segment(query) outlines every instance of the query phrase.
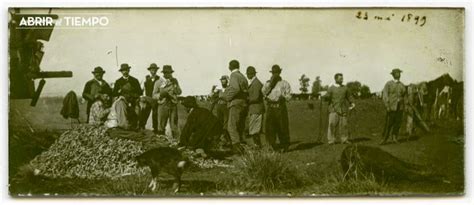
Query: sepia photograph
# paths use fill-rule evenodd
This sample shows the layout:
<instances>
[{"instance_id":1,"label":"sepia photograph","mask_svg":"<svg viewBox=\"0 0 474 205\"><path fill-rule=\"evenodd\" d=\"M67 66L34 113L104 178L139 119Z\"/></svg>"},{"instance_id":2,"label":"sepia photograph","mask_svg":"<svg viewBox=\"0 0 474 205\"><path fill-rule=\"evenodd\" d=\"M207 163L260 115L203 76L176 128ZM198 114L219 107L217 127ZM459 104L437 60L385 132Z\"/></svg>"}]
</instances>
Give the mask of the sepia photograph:
<instances>
[{"instance_id":1,"label":"sepia photograph","mask_svg":"<svg viewBox=\"0 0 474 205\"><path fill-rule=\"evenodd\" d=\"M464 196L466 188L465 149L469 149L465 142L465 8L461 7L221 7L118 8L36 7L9 7L8 12L8 194L14 198L39 197L342 197L409 197L418 196L433 197Z\"/></svg>"}]
</instances>

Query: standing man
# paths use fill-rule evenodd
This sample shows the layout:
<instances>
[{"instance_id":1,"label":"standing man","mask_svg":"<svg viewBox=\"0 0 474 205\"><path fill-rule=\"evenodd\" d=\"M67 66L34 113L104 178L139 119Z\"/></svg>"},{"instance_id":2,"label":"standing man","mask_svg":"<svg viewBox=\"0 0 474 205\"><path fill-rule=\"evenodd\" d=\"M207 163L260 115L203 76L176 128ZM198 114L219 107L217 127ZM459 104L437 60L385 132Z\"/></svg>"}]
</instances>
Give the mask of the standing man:
<instances>
[{"instance_id":1,"label":"standing man","mask_svg":"<svg viewBox=\"0 0 474 205\"><path fill-rule=\"evenodd\" d=\"M271 70L272 76L270 80L266 82L262 89L262 92L267 102L266 119L266 138L268 142L272 147L276 151L280 151L284 152L288 151L290 143L289 128L288 115L286 103L288 101L291 99L291 89L290 84L286 81L282 79L280 75L282 70L279 65L273 65ZM277 147L276 141L277 136L281 145Z\"/></svg>"},{"instance_id":2,"label":"standing man","mask_svg":"<svg viewBox=\"0 0 474 205\"><path fill-rule=\"evenodd\" d=\"M394 80L391 80L387 82L382 92L382 97L387 111L386 118L386 122L383 135L384 137L380 144L382 145L387 143L390 137L393 141L393 142L398 143L398 138L399 130L401 126L404 108L406 91L404 84L400 80L402 70L396 68L392 70L391 74Z\"/></svg>"},{"instance_id":3,"label":"standing man","mask_svg":"<svg viewBox=\"0 0 474 205\"><path fill-rule=\"evenodd\" d=\"M99 96L101 92L110 96L112 94L112 90L108 84L104 79L103 81L103 76L105 72L99 65L97 68L96 66L92 72L93 76L94 74L94 79L88 81L85 85L82 95L83 98L87 100L86 115L87 113L87 123L89 122L90 114L90 110L92 105L96 100ZM105 102L106 105L109 102Z\"/></svg>"},{"instance_id":4,"label":"standing man","mask_svg":"<svg viewBox=\"0 0 474 205\"><path fill-rule=\"evenodd\" d=\"M228 132L227 130L229 115L228 103L225 98L225 90L227 89L229 81L229 76L225 75L224 75L220 78L221 86L223 86L219 89L216 89L216 86L214 86L211 92L211 99L212 99L216 109L216 114L218 121L222 124L223 128L223 134L225 139L230 141L230 137ZM211 113L213 110L213 108L211 108Z\"/></svg>"},{"instance_id":5,"label":"standing man","mask_svg":"<svg viewBox=\"0 0 474 205\"><path fill-rule=\"evenodd\" d=\"M349 144L348 138L348 134L347 120L349 111L353 109L355 105L353 102L353 98L347 87L343 85L343 74L337 73L334 77L335 81L335 85L331 85L326 93L325 98L329 103L329 114L328 139L328 144L334 144L336 141L336 136L339 135L341 140L341 144Z\"/></svg>"},{"instance_id":6,"label":"standing man","mask_svg":"<svg viewBox=\"0 0 474 205\"><path fill-rule=\"evenodd\" d=\"M231 60L229 63L229 69L231 72L229 85L225 92L225 97L228 104L229 112L228 127L228 131L231 139L233 151L240 154L243 150L241 143L243 143L243 134L245 127L245 122L247 105L248 91L248 82L244 75L238 70L240 66L238 60Z\"/></svg>"},{"instance_id":7,"label":"standing man","mask_svg":"<svg viewBox=\"0 0 474 205\"><path fill-rule=\"evenodd\" d=\"M137 128L138 123L138 117L135 109L138 98L141 96L142 92L139 81L134 77L129 75L130 69L131 67L126 63L122 63L119 70L123 76L116 80L114 85L113 94L114 97L118 97L121 91L126 87L129 97L127 100L129 112L128 112L131 128L133 129Z\"/></svg>"},{"instance_id":8,"label":"standing man","mask_svg":"<svg viewBox=\"0 0 474 205\"><path fill-rule=\"evenodd\" d=\"M249 116L249 134L253 139L256 146L260 147L262 146L260 138L263 122L263 114L265 110L263 102L263 98L262 89L263 85L260 80L256 77L256 73L257 73L255 68L250 65L247 69L246 73L249 80L249 84L248 93L249 93L248 100L249 106L248 110Z\"/></svg>"},{"instance_id":9,"label":"standing man","mask_svg":"<svg viewBox=\"0 0 474 205\"><path fill-rule=\"evenodd\" d=\"M171 65L164 65L162 71L164 79L154 84L153 94L153 98L157 100L158 106L158 134L164 135L167 122L170 121L170 126L172 131L172 135L174 138L178 138L178 111L177 109L178 97L182 92L177 79L172 76L173 70Z\"/></svg>"},{"instance_id":10,"label":"standing man","mask_svg":"<svg viewBox=\"0 0 474 205\"><path fill-rule=\"evenodd\" d=\"M159 67L154 63L153 63L147 68L151 75L147 75L143 86L145 97L144 97L146 104L145 108L140 113L139 128L144 129L146 125L150 113L152 113L152 126L155 133L159 132L158 131L158 105L156 100L152 98L153 96L153 91L155 83L157 83L161 84L162 79L157 74L158 69L159 71Z\"/></svg>"}]
</instances>

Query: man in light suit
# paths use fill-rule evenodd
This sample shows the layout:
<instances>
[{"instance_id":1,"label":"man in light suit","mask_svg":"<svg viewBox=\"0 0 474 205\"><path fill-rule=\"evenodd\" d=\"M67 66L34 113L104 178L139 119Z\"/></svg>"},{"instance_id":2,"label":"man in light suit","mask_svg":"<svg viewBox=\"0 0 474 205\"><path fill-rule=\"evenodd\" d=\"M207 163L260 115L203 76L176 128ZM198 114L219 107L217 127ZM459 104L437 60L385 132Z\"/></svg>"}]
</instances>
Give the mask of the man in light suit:
<instances>
[{"instance_id":1,"label":"man in light suit","mask_svg":"<svg viewBox=\"0 0 474 205\"><path fill-rule=\"evenodd\" d=\"M383 100L387 111L386 118L386 123L383 135L383 140L379 143L382 145L387 143L390 138L396 143L398 143L398 136L400 127L402 122L405 102L406 89L404 84L400 80L402 70L394 68L391 73L393 80L388 81L384 87L382 94Z\"/></svg>"},{"instance_id":2,"label":"man in light suit","mask_svg":"<svg viewBox=\"0 0 474 205\"><path fill-rule=\"evenodd\" d=\"M177 79L172 76L172 74L174 71L170 65L164 65L162 71L164 79L154 84L153 94L153 98L157 100L158 106L158 134L164 135L167 122L170 121L170 126L172 131L172 135L174 138L178 138L178 111L177 109L178 97L182 92Z\"/></svg>"},{"instance_id":3,"label":"man in light suit","mask_svg":"<svg viewBox=\"0 0 474 205\"><path fill-rule=\"evenodd\" d=\"M228 131L231 139L234 152L239 153L243 152L242 148L241 143L243 143L243 133L245 126L246 111L247 107L248 89L248 82L244 75L238 70L240 66L238 60L233 60L229 62L229 69L231 72L229 85L225 92L225 97L228 103L229 110Z\"/></svg>"},{"instance_id":4,"label":"man in light suit","mask_svg":"<svg viewBox=\"0 0 474 205\"><path fill-rule=\"evenodd\" d=\"M256 146L260 147L262 146L260 136L262 128L263 122L264 104L262 91L263 85L259 79L257 78L256 73L257 73L255 68L250 65L247 69L246 73L249 80L249 84L248 93L249 93L248 100L249 106L248 110L249 116L249 133L250 137L252 137L254 142Z\"/></svg>"}]
</instances>

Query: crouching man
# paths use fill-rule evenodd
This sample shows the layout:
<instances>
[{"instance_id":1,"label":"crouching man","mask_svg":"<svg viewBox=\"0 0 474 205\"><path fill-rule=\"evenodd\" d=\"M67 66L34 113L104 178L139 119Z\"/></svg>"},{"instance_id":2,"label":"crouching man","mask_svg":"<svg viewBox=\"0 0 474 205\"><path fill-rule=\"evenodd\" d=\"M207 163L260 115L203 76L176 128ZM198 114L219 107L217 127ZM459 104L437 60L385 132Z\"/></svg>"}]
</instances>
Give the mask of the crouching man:
<instances>
[{"instance_id":1,"label":"crouching man","mask_svg":"<svg viewBox=\"0 0 474 205\"><path fill-rule=\"evenodd\" d=\"M181 133L179 145L187 148L192 150L199 149L203 149L207 154L211 154L218 150L221 137L223 130L222 124L220 122L208 109L202 108L197 105L195 97L188 96L183 100L182 105L185 107L189 114L187 118L184 126Z\"/></svg>"}]
</instances>

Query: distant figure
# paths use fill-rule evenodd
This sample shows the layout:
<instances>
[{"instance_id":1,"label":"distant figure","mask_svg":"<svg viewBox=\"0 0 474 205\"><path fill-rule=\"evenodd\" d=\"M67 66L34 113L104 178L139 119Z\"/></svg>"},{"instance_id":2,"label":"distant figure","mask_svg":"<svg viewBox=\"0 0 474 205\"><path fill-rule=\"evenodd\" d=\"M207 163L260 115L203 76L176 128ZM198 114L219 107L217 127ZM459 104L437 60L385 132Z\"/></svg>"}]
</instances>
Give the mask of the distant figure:
<instances>
[{"instance_id":1,"label":"distant figure","mask_svg":"<svg viewBox=\"0 0 474 205\"><path fill-rule=\"evenodd\" d=\"M182 131L179 144L188 148L189 149L194 150L199 148L203 149L207 153L211 152L218 147L216 146L220 141L221 136L223 132L223 128L220 122L208 109L202 108L197 105L195 97L189 96L183 100L182 104L186 109L189 113Z\"/></svg>"},{"instance_id":2,"label":"distant figure","mask_svg":"<svg viewBox=\"0 0 474 205\"><path fill-rule=\"evenodd\" d=\"M263 85L259 79L257 78L256 73L257 73L255 67L249 66L246 72L248 80L249 78L249 83L248 94L249 92L248 100L249 106L248 110L249 116L249 134L252 138L256 146L260 147L262 146L260 136L262 130L263 120L263 116L265 109L263 99L262 89Z\"/></svg>"},{"instance_id":3,"label":"distant figure","mask_svg":"<svg viewBox=\"0 0 474 205\"><path fill-rule=\"evenodd\" d=\"M221 88L216 89L216 86L213 86L213 88L211 91L210 97L212 98L212 104L215 105L211 107L210 111L213 112L213 107L215 107L216 111L216 115L218 120L222 124L224 132L223 134L226 139L231 139L227 130L229 116L228 112L229 113L228 103L225 98L225 90L227 89L229 81L229 77L227 75L223 75L220 79L221 84Z\"/></svg>"},{"instance_id":4,"label":"distant figure","mask_svg":"<svg viewBox=\"0 0 474 205\"><path fill-rule=\"evenodd\" d=\"M320 95L321 88L322 84L321 86L321 81L319 76L318 75L313 83L312 88L312 97L316 98L314 99L319 99Z\"/></svg>"},{"instance_id":5,"label":"distant figure","mask_svg":"<svg viewBox=\"0 0 474 205\"><path fill-rule=\"evenodd\" d=\"M160 76L156 75L159 68L156 63L152 63L148 68L150 74L146 76L143 86L144 94L145 96L140 99L146 104L143 107L142 105L139 114L139 129L145 129L146 123L151 112L152 115L152 126L155 133L159 132L158 131L158 104L156 100L157 99L153 99L153 90L156 82L157 83L161 84L163 80Z\"/></svg>"},{"instance_id":6,"label":"distant figure","mask_svg":"<svg viewBox=\"0 0 474 205\"><path fill-rule=\"evenodd\" d=\"M165 130L168 120L170 123L173 138L178 138L178 111L177 109L178 97L182 92L177 79L172 76L173 70L171 65L164 65L162 71L164 79L154 84L153 94L153 98L157 100L158 106L158 134L163 135L165 134Z\"/></svg>"},{"instance_id":7,"label":"distant figure","mask_svg":"<svg viewBox=\"0 0 474 205\"><path fill-rule=\"evenodd\" d=\"M402 121L404 109L406 90L404 84L400 80L402 70L394 68L391 73L394 79L387 82L382 92L382 97L387 111L386 118L386 122L384 131L383 135L383 139L380 144L382 145L387 143L390 137L395 143L398 143L398 136Z\"/></svg>"},{"instance_id":8,"label":"distant figure","mask_svg":"<svg viewBox=\"0 0 474 205\"><path fill-rule=\"evenodd\" d=\"M92 72L93 76L94 74L94 79L88 81L85 85L82 95L83 98L87 100L86 115L87 113L87 122L88 122L90 114L90 110L92 105L95 101L100 92L102 92L105 94L110 95L112 94L112 90L111 88L105 80L103 80L103 76L106 72L101 68L103 67L98 66L97 68L96 66Z\"/></svg>"},{"instance_id":9,"label":"distant figure","mask_svg":"<svg viewBox=\"0 0 474 205\"><path fill-rule=\"evenodd\" d=\"M115 81L113 92L113 96L115 97L119 96L122 90L126 87L127 87L128 91L127 91L129 96L128 103L130 103L130 106L128 107L129 111L128 110L130 123L134 129L138 127L138 117L135 108L139 97L141 96L142 92L139 81L135 78L134 77L129 75L130 69L131 68L128 64L124 63L122 63L120 69L118 70L122 73L122 77L121 77Z\"/></svg>"},{"instance_id":10,"label":"distant figure","mask_svg":"<svg viewBox=\"0 0 474 205\"><path fill-rule=\"evenodd\" d=\"M90 125L103 125L110 111L110 107L109 109L106 105L109 100L109 96L106 93L100 92L96 99L96 101L92 104L90 112L89 121L88 121Z\"/></svg>"},{"instance_id":11,"label":"distant figure","mask_svg":"<svg viewBox=\"0 0 474 205\"><path fill-rule=\"evenodd\" d=\"M233 150L236 152L242 152L242 148L241 143L244 143L243 139L243 135L245 127L245 122L247 105L248 91L248 82L244 75L238 70L240 66L238 60L233 60L229 62L229 70L231 71L229 87L225 91L226 100L228 103L229 111L228 130L232 143Z\"/></svg>"},{"instance_id":12,"label":"distant figure","mask_svg":"<svg viewBox=\"0 0 474 205\"><path fill-rule=\"evenodd\" d=\"M347 124L348 115L349 111L353 109L355 105L353 102L353 98L347 87L343 85L343 74L337 73L334 77L335 81L335 85L331 85L328 89L327 93L324 97L329 103L329 114L328 139L328 144L333 144L337 142L336 135L340 136L341 143L345 144L349 144L349 136Z\"/></svg>"},{"instance_id":13,"label":"distant figure","mask_svg":"<svg viewBox=\"0 0 474 205\"><path fill-rule=\"evenodd\" d=\"M288 101L291 99L291 89L290 84L286 81L282 79L280 75L282 70L279 65L273 65L271 70L272 76L270 80L266 82L262 89L262 93L264 94L267 104L266 117L266 138L268 142L272 147L276 151L280 151L284 152L288 151L290 143L289 129L288 114L286 103ZM276 143L276 138L278 137L280 143L280 147Z\"/></svg>"}]
</instances>

